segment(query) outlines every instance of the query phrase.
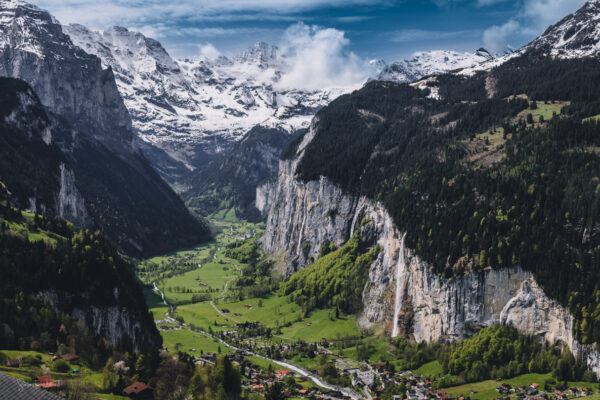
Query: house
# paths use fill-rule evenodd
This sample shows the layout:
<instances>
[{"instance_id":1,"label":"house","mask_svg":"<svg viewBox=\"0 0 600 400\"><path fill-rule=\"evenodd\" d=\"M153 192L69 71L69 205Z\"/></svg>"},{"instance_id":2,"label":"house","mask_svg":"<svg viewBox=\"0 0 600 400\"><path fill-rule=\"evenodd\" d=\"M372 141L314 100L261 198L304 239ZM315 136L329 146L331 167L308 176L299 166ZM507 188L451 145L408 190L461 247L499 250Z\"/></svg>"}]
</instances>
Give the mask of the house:
<instances>
[{"instance_id":1,"label":"house","mask_svg":"<svg viewBox=\"0 0 600 400\"><path fill-rule=\"evenodd\" d=\"M276 375L280 378L286 377L292 373L290 370L278 370L277 372L276 370Z\"/></svg>"},{"instance_id":2,"label":"house","mask_svg":"<svg viewBox=\"0 0 600 400\"><path fill-rule=\"evenodd\" d=\"M152 398L152 388L148 385L144 383L140 382L135 382L135 383L127 387L122 392L127 396L131 398L138 399L147 399Z\"/></svg>"},{"instance_id":3,"label":"house","mask_svg":"<svg viewBox=\"0 0 600 400\"><path fill-rule=\"evenodd\" d=\"M37 378L40 384L43 389L47 389L54 388L55 386L55 384L52 378L48 375L43 375L45 376L38 376Z\"/></svg>"},{"instance_id":4,"label":"house","mask_svg":"<svg viewBox=\"0 0 600 400\"><path fill-rule=\"evenodd\" d=\"M449 398L448 394L444 391L442 390L438 390L437 393L437 398L441 400L447 400Z\"/></svg>"},{"instance_id":5,"label":"house","mask_svg":"<svg viewBox=\"0 0 600 400\"><path fill-rule=\"evenodd\" d=\"M8 367L15 368L19 368L21 363L19 359L10 359L6 361L6 366Z\"/></svg>"},{"instance_id":6,"label":"house","mask_svg":"<svg viewBox=\"0 0 600 400\"><path fill-rule=\"evenodd\" d=\"M79 360L79 356L75 354L71 353L63 355L60 357L71 364L77 364Z\"/></svg>"}]
</instances>

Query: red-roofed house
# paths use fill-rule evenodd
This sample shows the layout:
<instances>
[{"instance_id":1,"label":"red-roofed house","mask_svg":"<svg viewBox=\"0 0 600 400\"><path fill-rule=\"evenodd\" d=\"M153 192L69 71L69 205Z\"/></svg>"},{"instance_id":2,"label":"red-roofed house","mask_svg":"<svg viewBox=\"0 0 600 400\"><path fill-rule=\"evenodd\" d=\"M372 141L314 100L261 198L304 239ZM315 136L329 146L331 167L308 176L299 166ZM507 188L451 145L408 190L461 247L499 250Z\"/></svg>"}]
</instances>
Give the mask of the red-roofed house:
<instances>
[{"instance_id":1,"label":"red-roofed house","mask_svg":"<svg viewBox=\"0 0 600 400\"><path fill-rule=\"evenodd\" d=\"M135 382L135 383L127 387L123 391L123 393L128 396L135 399L144 399L152 397L152 388L144 383L140 382Z\"/></svg>"},{"instance_id":2,"label":"red-roofed house","mask_svg":"<svg viewBox=\"0 0 600 400\"><path fill-rule=\"evenodd\" d=\"M42 388L45 389L49 389L55 387L55 384L51 376L47 375L45 376L38 376L38 378L37 378L40 383Z\"/></svg>"},{"instance_id":3,"label":"red-roofed house","mask_svg":"<svg viewBox=\"0 0 600 400\"><path fill-rule=\"evenodd\" d=\"M276 373L278 377L284 377L290 375L292 372L289 370L277 370Z\"/></svg>"}]
</instances>

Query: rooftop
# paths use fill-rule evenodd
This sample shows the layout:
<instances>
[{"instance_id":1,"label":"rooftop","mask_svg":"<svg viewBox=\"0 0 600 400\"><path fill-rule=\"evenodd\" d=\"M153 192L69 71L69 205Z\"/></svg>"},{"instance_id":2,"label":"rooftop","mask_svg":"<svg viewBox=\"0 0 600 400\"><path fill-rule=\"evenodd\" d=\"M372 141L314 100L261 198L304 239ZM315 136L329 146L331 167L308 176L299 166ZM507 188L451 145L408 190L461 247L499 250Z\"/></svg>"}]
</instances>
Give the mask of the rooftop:
<instances>
[{"instance_id":1,"label":"rooftop","mask_svg":"<svg viewBox=\"0 0 600 400\"><path fill-rule=\"evenodd\" d=\"M23 400L61 400L62 398L19 380L10 376L0 373L0 399Z\"/></svg>"}]
</instances>

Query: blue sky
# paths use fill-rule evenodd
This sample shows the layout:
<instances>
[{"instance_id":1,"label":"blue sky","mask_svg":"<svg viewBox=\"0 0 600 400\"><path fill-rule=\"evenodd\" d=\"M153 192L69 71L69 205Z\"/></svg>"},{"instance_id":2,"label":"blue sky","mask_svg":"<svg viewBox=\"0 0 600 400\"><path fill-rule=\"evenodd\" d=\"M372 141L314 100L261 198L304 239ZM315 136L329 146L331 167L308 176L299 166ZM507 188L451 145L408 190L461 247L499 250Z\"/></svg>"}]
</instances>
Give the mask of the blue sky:
<instances>
[{"instance_id":1,"label":"blue sky","mask_svg":"<svg viewBox=\"0 0 600 400\"><path fill-rule=\"evenodd\" d=\"M389 61L410 57L414 51L442 49L461 51L473 51L482 46L500 52L505 46L520 47L541 33L550 25L581 6L585 0L326 0L71 0L32 0L38 5L50 11L63 23L80 23L100 30L113 25L121 25L138 30L161 41L174 57L193 57L202 53L212 55L219 53L227 55L236 54L256 41L265 41L285 47L299 22L310 28L309 41L317 32L325 30L338 34L327 36L339 41L344 52L362 59L380 58Z\"/></svg>"}]
</instances>

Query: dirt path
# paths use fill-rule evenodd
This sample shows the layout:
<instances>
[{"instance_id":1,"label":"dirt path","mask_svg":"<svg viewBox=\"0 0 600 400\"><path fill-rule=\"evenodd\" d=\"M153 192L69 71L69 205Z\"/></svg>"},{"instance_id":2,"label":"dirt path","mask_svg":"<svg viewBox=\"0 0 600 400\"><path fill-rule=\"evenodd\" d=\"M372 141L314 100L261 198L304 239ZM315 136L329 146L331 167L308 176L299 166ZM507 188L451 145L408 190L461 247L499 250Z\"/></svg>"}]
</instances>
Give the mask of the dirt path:
<instances>
[{"instance_id":1,"label":"dirt path","mask_svg":"<svg viewBox=\"0 0 600 400\"><path fill-rule=\"evenodd\" d=\"M224 313L214 304L214 300L210 300L210 304L220 316L224 317L227 320L231 320L235 322L235 323L239 323L241 322L232 317ZM236 278L233 278L228 281L227 281L221 294L217 299L218 300L219 300L223 299L228 289L230 282L231 282Z\"/></svg>"}]
</instances>

